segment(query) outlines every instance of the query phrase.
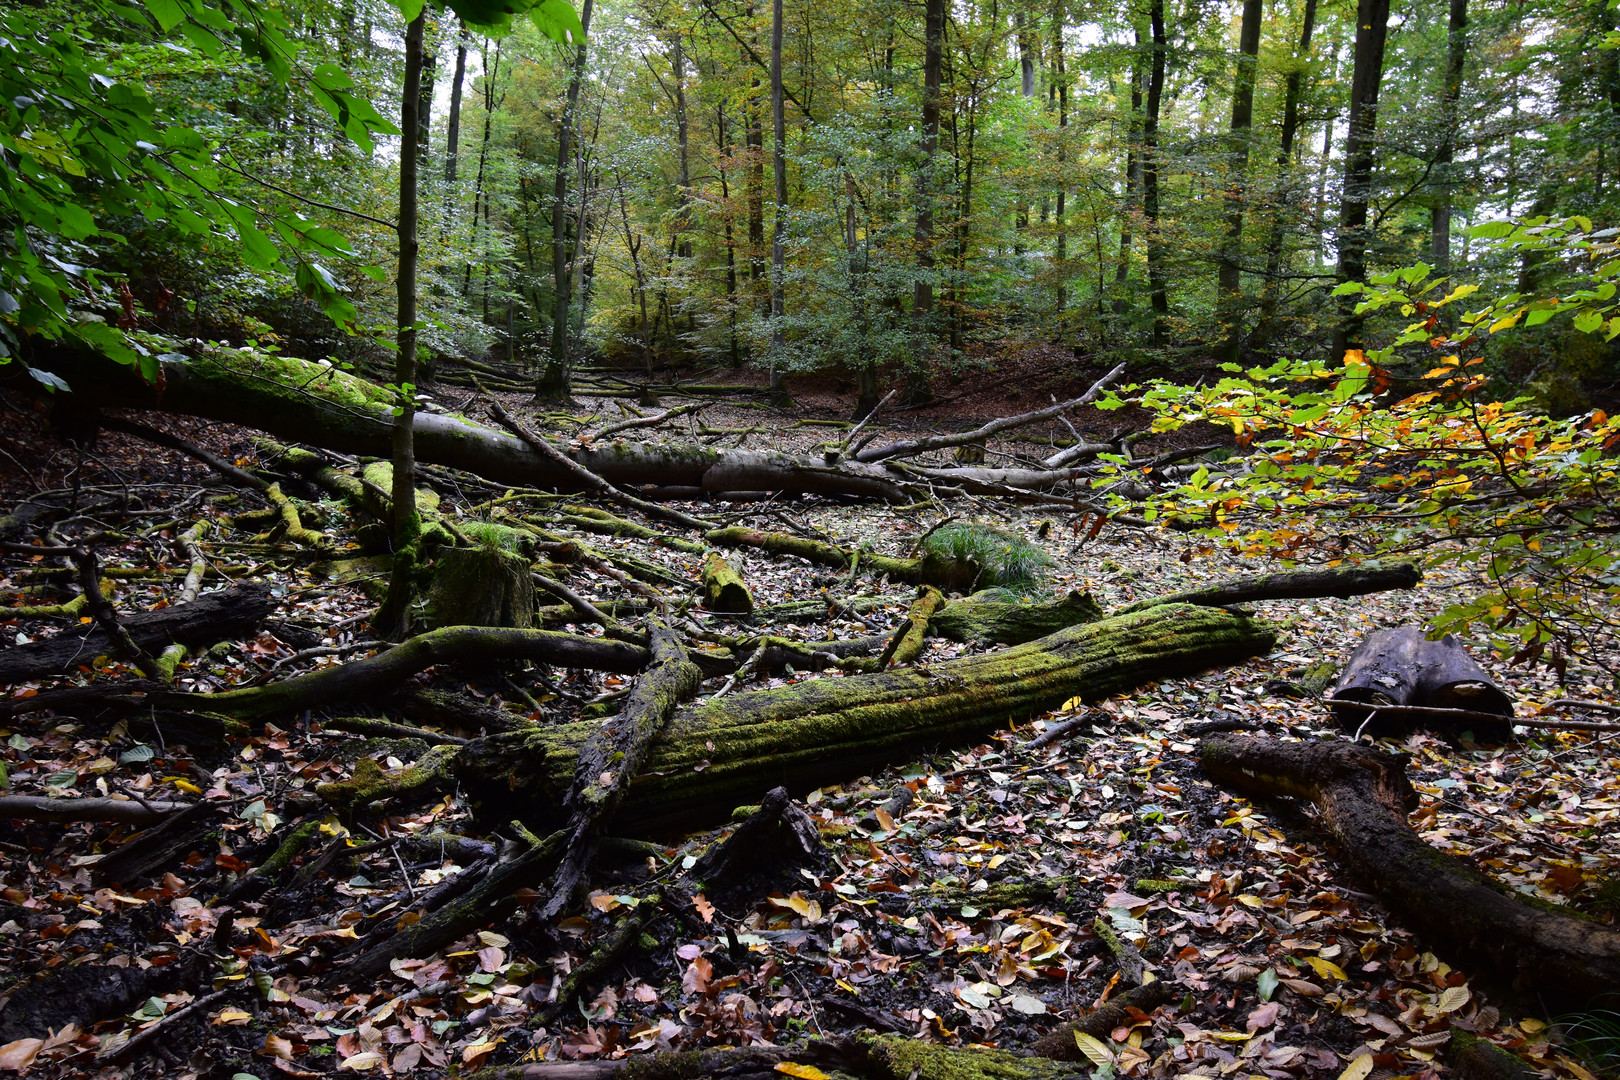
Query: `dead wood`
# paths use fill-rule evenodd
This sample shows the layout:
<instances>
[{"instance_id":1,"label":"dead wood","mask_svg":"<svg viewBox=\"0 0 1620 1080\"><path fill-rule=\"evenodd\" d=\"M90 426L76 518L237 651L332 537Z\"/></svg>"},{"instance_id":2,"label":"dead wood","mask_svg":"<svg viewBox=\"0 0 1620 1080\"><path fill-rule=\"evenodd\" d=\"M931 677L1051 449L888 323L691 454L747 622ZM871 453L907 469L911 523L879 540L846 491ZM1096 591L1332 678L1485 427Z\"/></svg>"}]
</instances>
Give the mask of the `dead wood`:
<instances>
[{"instance_id":1,"label":"dead wood","mask_svg":"<svg viewBox=\"0 0 1620 1080\"><path fill-rule=\"evenodd\" d=\"M776 689L736 694L680 710L658 741L615 822L615 832L646 835L723 818L737 805L754 803L763 791L781 784L800 792L879 768L924 745L947 745L972 738L1078 696L1104 696L1149 681L1174 677L1267 651L1275 641L1271 630L1254 620L1216 608L1167 605L1068 629L1037 641L995 652L847 678L812 680ZM520 813L540 822L559 823L563 796L573 781L577 753L596 725L575 723L473 740L452 766L487 814L501 821Z\"/></svg>"},{"instance_id":2,"label":"dead wood","mask_svg":"<svg viewBox=\"0 0 1620 1080\"><path fill-rule=\"evenodd\" d=\"M540 915L543 920L555 917L572 897L592 858L595 839L603 822L615 813L679 702L696 691L702 674L689 660L680 638L662 618L647 618L651 664L636 681L620 713L599 727L581 746L575 765L575 776L562 805L567 816L565 853L549 898Z\"/></svg>"},{"instance_id":3,"label":"dead wood","mask_svg":"<svg viewBox=\"0 0 1620 1080\"><path fill-rule=\"evenodd\" d=\"M955 641L979 645L993 644L1010 645L1024 643L1074 625L1096 621L1104 617L1102 609L1090 594L1072 591L1060 600L1034 603L1007 599L1005 590L991 589L954 601L931 617L929 632Z\"/></svg>"},{"instance_id":4,"label":"dead wood","mask_svg":"<svg viewBox=\"0 0 1620 1080\"><path fill-rule=\"evenodd\" d=\"M815 823L801 807L797 806L786 788L777 786L766 793L759 806L725 840L705 851L690 871L689 877L704 884L706 896L724 909L736 912L749 908L773 889L793 890L803 880L800 870L818 871L826 868L829 859Z\"/></svg>"},{"instance_id":5,"label":"dead wood","mask_svg":"<svg viewBox=\"0 0 1620 1080\"><path fill-rule=\"evenodd\" d=\"M1169 1003L1175 996L1175 985L1161 980L1137 986L1075 1021L1064 1024L1045 1035L1029 1047L1029 1054L1056 1060L1079 1062L1088 1060L1077 1044L1074 1034L1083 1033L1098 1039L1107 1039L1112 1031Z\"/></svg>"},{"instance_id":6,"label":"dead wood","mask_svg":"<svg viewBox=\"0 0 1620 1080\"><path fill-rule=\"evenodd\" d=\"M752 613L754 607L752 594L736 568L718 552L711 551L706 555L701 571L704 595L704 606L711 611L742 614Z\"/></svg>"},{"instance_id":7,"label":"dead wood","mask_svg":"<svg viewBox=\"0 0 1620 1080\"><path fill-rule=\"evenodd\" d=\"M811 562L844 570L856 566L874 575L886 575L893 581L933 585L945 591L961 592L973 587L983 570L974 560L948 559L931 553L919 558L897 558L863 550L851 550L829 543L786 533L761 531L734 526L705 533L708 542L728 547L751 546L774 554L796 556Z\"/></svg>"},{"instance_id":8,"label":"dead wood","mask_svg":"<svg viewBox=\"0 0 1620 1080\"><path fill-rule=\"evenodd\" d=\"M993 420L971 431L952 435L939 435L895 442L881 447L870 448L853 455L855 461L865 463L873 463L896 457L913 456L933 450L951 448L981 441L1002 431L1054 418L1091 402L1125 369L1126 364L1122 362L1098 380L1084 393L1078 397L1041 409Z\"/></svg>"},{"instance_id":9,"label":"dead wood","mask_svg":"<svg viewBox=\"0 0 1620 1080\"><path fill-rule=\"evenodd\" d=\"M1362 709L1353 704L1406 706L1426 710L1461 710L1497 718L1494 723L1473 718L1469 721L1481 739L1504 740L1511 735L1512 699L1492 681L1455 636L1449 634L1437 642L1428 639L1421 627L1408 625L1369 633L1351 656L1327 700L1341 725L1353 732L1364 728L1377 736L1405 729L1400 720L1417 719L1412 713Z\"/></svg>"},{"instance_id":10,"label":"dead wood","mask_svg":"<svg viewBox=\"0 0 1620 1080\"><path fill-rule=\"evenodd\" d=\"M1424 940L1523 996L1527 1006L1547 1013L1584 1007L1620 983L1620 931L1551 907L1532 906L1460 859L1447 856L1421 841L1406 819L1418 800L1404 772L1406 758L1350 743L1289 743L1276 740L1227 736L1204 740L1199 746L1203 768L1219 781L1248 794L1286 795L1316 803L1327 827L1340 842L1339 859Z\"/></svg>"},{"instance_id":11,"label":"dead wood","mask_svg":"<svg viewBox=\"0 0 1620 1080\"><path fill-rule=\"evenodd\" d=\"M222 640L237 640L254 635L275 605L268 584L252 582L205 594L188 604L118 617L118 623L140 649L149 654L172 644L208 646ZM0 650L0 685L56 674L66 674L113 650L113 643L100 626L66 631L48 639Z\"/></svg>"},{"instance_id":12,"label":"dead wood","mask_svg":"<svg viewBox=\"0 0 1620 1080\"><path fill-rule=\"evenodd\" d=\"M117 416L105 415L100 418L101 427L130 435L150 443L180 452L202 463L234 483L263 493L270 486L266 481L188 441L138 422Z\"/></svg>"},{"instance_id":13,"label":"dead wood","mask_svg":"<svg viewBox=\"0 0 1620 1080\"><path fill-rule=\"evenodd\" d=\"M85 821L116 822L131 824L151 824L191 808L191 803L164 801L137 801L130 799L98 798L55 798L46 796L4 795L0 797L0 819L8 818L57 822Z\"/></svg>"},{"instance_id":14,"label":"dead wood","mask_svg":"<svg viewBox=\"0 0 1620 1080\"><path fill-rule=\"evenodd\" d=\"M1122 612L1140 610L1162 603L1190 603L1221 606L1285 599L1347 598L1376 592L1413 588L1421 579L1421 572L1414 563L1400 563L1316 570L1302 570L1234 578L1208 587L1140 600L1118 610Z\"/></svg>"}]
</instances>

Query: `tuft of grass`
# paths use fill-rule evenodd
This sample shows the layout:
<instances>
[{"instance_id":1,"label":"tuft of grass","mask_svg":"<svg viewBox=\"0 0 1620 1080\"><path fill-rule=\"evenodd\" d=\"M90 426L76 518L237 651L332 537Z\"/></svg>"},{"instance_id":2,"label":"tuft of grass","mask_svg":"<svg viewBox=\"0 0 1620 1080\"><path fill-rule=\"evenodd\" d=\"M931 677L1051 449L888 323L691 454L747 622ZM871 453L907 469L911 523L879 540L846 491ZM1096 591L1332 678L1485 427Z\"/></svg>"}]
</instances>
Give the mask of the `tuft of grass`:
<instances>
[{"instance_id":1,"label":"tuft of grass","mask_svg":"<svg viewBox=\"0 0 1620 1080\"><path fill-rule=\"evenodd\" d=\"M1606 1009L1594 1008L1589 1011L1559 1018L1558 1022L1573 1048L1599 1076L1620 1076L1620 1010L1620 996L1610 994L1599 1000L1615 1007Z\"/></svg>"},{"instance_id":2,"label":"tuft of grass","mask_svg":"<svg viewBox=\"0 0 1620 1080\"><path fill-rule=\"evenodd\" d=\"M1053 562L1046 553L1019 534L979 523L963 522L947 524L928 535L920 545L922 552L945 558L975 560L984 569L977 584L979 588L1002 587L1023 596L1044 595L1047 591L1046 576Z\"/></svg>"},{"instance_id":3,"label":"tuft of grass","mask_svg":"<svg viewBox=\"0 0 1620 1080\"><path fill-rule=\"evenodd\" d=\"M522 554L524 549L523 536L518 530L490 522L475 522L462 523L461 529L464 534L477 545L492 550L501 550Z\"/></svg>"}]
</instances>

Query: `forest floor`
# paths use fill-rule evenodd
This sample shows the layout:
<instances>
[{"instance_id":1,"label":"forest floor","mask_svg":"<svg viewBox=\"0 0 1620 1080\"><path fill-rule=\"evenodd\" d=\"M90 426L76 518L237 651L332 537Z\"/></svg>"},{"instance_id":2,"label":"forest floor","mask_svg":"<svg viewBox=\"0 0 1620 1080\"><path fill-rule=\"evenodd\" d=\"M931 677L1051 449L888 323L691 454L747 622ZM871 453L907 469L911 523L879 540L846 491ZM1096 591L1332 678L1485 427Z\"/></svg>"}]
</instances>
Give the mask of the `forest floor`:
<instances>
[{"instance_id":1,"label":"forest floor","mask_svg":"<svg viewBox=\"0 0 1620 1080\"><path fill-rule=\"evenodd\" d=\"M191 972L98 1022L20 1036L0 1023L0 1067L33 1076L314 1077L345 1071L434 1076L516 1061L614 1057L659 1049L771 1043L859 1030L897 1031L946 1044L1017 1048L1122 989L1099 919L1182 992L1173 1004L1117 1030L1097 1048L1108 1068L1127 1076L1446 1077L1449 1031L1472 1030L1517 1053L1545 1076L1589 1078L1607 1067L1569 1026L1543 1024L1472 974L1467 956L1434 955L1343 871L1309 807L1236 798L1202 776L1189 726L1217 719L1288 737L1338 733L1322 705L1281 696L1277 685L1320 661L1342 662L1368 630L1431 619L1470 582L1437 572L1410 592L1254 605L1282 634L1266 657L1038 716L976 746L950 746L810 794L804 802L833 858L829 869L746 910L727 912L676 885L677 872L715 835L658 838L660 851L599 875L587 908L545 928L524 907L434 955L401 961L368 985L333 983L329 955L359 933L409 911L418 893L456 875L470 848L406 846L412 836L472 833L468 801L453 789L383 816L309 809L314 784L347 776L368 746L310 714L200 751L69 712L0 718L0 753L12 795L194 797L230 807L223 834L148 880L102 883L94 864L138 836L131 826L13 820L0 827L0 1006L39 973L69 968ZM77 487L80 510L63 535L95 538L121 612L166 604L186 563L172 542L193 521L215 522L209 582L258 577L272 583L279 608L256 639L220 644L180 670L179 687L213 691L366 655L375 600L308 561L223 528L228 490L193 460L108 432L84 455L55 441L29 403L0 401L0 513L43 492ZM1523 730L1508 746L1453 745L1424 733L1396 740L1423 801L1412 822L1436 848L1472 858L1520 892L1612 922L1620 915L1620 750L1612 736ZM952 509L1025 536L1048 553L1050 592L1091 591L1105 609L1257 569L1190 536L1109 526L1096 535L1061 513L980 501ZM799 531L900 554L939 514L809 500L695 508L728 522ZM295 902L238 903L222 936L219 897L305 815L321 822L322 845L356 845ZM503 674L438 671L431 680L550 723L629 680L576 670L551 681L515 669ZM1033 367L1024 382L968 381L956 401L883 419L880 429L950 428L1043 405L1064 387ZM803 450L829 436L796 420L847 417L848 393L807 382L792 413L718 404L702 417L713 428L769 427L749 445ZM563 978L656 883L666 885L639 945L558 1021L537 1023ZM1510 668L1474 649L1526 718L1557 696L1620 702L1609 677L1575 659L1562 686L1544 669ZM760 605L856 591L844 575L751 555L741 567ZM170 418L151 421L246 465L256 460L246 431ZM862 617L776 632L823 637L887 632L904 614L907 596ZM696 584L699 558L640 541L591 535L597 548L630 552ZM9 554L0 567L6 603L45 578L37 557ZM62 622L0 615L6 647L58 632ZM322 503L311 512L334 537L353 534L347 510ZM71 682L115 678L123 663L90 656ZM1118 432L1122 416L1089 412L1074 421L1090 435ZM118 1061L120 1045L154 1025L162 1032L130 1064ZM1048 747L1031 746L1040 731L1078 716L1091 720ZM585 569L570 584L609 600L617 587ZM429 477L449 506L490 497ZM407 762L426 745L400 742L383 764ZM10 685L6 697L28 696L55 681ZM932 639L924 663L963 649ZM989 456L1031 451L1011 439L988 447ZM904 786L913 800L897 813L882 808Z\"/></svg>"}]
</instances>

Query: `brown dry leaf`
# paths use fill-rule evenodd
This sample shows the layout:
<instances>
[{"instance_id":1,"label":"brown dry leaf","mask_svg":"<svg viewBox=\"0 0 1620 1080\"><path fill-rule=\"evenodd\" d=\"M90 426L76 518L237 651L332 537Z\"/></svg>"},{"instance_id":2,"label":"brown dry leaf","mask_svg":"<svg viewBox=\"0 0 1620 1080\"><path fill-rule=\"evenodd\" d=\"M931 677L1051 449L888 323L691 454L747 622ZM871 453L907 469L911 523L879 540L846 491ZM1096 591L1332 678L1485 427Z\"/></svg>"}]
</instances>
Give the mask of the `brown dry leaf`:
<instances>
[{"instance_id":1,"label":"brown dry leaf","mask_svg":"<svg viewBox=\"0 0 1620 1080\"><path fill-rule=\"evenodd\" d=\"M702 893L698 893L693 899L693 905L705 924L711 923L715 912L715 908Z\"/></svg>"},{"instance_id":2,"label":"brown dry leaf","mask_svg":"<svg viewBox=\"0 0 1620 1080\"><path fill-rule=\"evenodd\" d=\"M268 1034L265 1039L263 1052L272 1057L283 1060L291 1060L294 1056L294 1045L292 1040L273 1034Z\"/></svg>"},{"instance_id":3,"label":"brown dry leaf","mask_svg":"<svg viewBox=\"0 0 1620 1080\"><path fill-rule=\"evenodd\" d=\"M30 1066L44 1045L44 1040L36 1038L25 1038L0 1046L0 1070L22 1072Z\"/></svg>"}]
</instances>

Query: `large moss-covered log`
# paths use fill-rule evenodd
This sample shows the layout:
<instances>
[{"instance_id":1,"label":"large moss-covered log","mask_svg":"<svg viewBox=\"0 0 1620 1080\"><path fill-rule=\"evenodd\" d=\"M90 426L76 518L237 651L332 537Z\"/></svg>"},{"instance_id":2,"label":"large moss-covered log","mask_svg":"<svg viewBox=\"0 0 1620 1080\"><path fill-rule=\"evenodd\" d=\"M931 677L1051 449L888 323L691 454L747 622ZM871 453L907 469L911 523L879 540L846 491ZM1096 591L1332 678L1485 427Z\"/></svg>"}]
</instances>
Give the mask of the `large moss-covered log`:
<instances>
[{"instance_id":1,"label":"large moss-covered log","mask_svg":"<svg viewBox=\"0 0 1620 1080\"><path fill-rule=\"evenodd\" d=\"M1012 645L1031 641L1068 627L1098 620L1104 617L1102 609L1090 594L1072 591L1060 600L1034 603L1018 599L1004 589L988 589L953 602L932 617L928 632L955 641L979 645L992 644Z\"/></svg>"},{"instance_id":2,"label":"large moss-covered log","mask_svg":"<svg viewBox=\"0 0 1620 1080\"><path fill-rule=\"evenodd\" d=\"M755 803L769 789L782 784L796 794L885 765L921 748L969 740L1077 696L1103 696L1156 679L1173 677L1268 651L1275 637L1263 623L1218 609L1186 605L1169 605L1069 629L1014 648L929 665L838 679L825 678L776 689L739 694L679 710L655 744L615 821L615 832L642 835L724 817L734 806ZM552 828L574 776L576 754L596 725L578 723L477 739L458 754L456 768L495 821L521 812Z\"/></svg>"},{"instance_id":3,"label":"large moss-covered log","mask_svg":"<svg viewBox=\"0 0 1620 1080\"><path fill-rule=\"evenodd\" d=\"M1404 772L1406 758L1352 743L1291 743L1268 739L1222 736L1205 740L1199 749L1203 768L1219 781L1247 793L1291 796L1316 803L1327 827L1340 842L1339 859L1425 941L1471 971L1492 975L1523 997L1526 1007L1553 1012L1585 1008L1620 984L1620 930L1549 907L1532 906L1467 863L1431 848L1413 831L1406 817L1418 800Z\"/></svg>"}]
</instances>

